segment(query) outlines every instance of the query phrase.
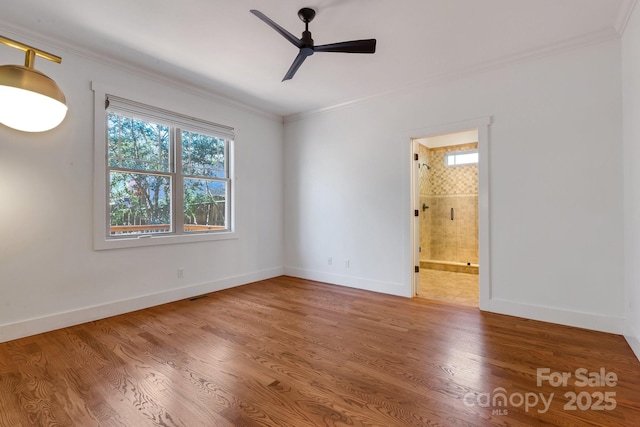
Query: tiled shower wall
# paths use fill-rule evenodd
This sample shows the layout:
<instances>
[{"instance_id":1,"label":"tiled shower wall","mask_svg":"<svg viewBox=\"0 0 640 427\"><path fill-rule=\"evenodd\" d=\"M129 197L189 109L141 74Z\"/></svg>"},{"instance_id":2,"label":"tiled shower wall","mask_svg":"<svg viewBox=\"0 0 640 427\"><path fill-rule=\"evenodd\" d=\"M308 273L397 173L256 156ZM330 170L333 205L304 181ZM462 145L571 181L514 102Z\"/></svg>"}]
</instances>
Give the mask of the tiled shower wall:
<instances>
[{"instance_id":1,"label":"tiled shower wall","mask_svg":"<svg viewBox=\"0 0 640 427\"><path fill-rule=\"evenodd\" d=\"M420 207L429 206L425 209L421 209L420 240L422 251L420 260L434 260L478 264L478 165L445 166L445 154L454 151L463 151L477 148L477 143L431 149L419 144ZM451 221L451 211L452 207L455 213ZM429 170L424 164L430 165Z\"/></svg>"}]
</instances>

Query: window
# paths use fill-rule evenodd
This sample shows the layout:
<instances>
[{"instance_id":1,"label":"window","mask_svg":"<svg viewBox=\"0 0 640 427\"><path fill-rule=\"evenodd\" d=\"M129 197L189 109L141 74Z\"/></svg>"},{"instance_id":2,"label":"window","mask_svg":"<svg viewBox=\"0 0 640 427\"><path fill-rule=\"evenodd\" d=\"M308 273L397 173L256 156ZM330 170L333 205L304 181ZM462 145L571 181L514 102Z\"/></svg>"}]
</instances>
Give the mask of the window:
<instances>
[{"instance_id":1,"label":"window","mask_svg":"<svg viewBox=\"0 0 640 427\"><path fill-rule=\"evenodd\" d=\"M470 151L466 151L450 152L446 154L445 158L445 162L446 166L452 166L463 165L474 164L478 163L478 150L472 150Z\"/></svg>"},{"instance_id":2,"label":"window","mask_svg":"<svg viewBox=\"0 0 640 427\"><path fill-rule=\"evenodd\" d=\"M232 128L180 115L107 94L107 105L104 118L106 140L101 144L105 162L104 172L104 207L102 244L98 243L97 248L136 246L229 238L233 233L232 206L231 152L234 135Z\"/></svg>"}]
</instances>

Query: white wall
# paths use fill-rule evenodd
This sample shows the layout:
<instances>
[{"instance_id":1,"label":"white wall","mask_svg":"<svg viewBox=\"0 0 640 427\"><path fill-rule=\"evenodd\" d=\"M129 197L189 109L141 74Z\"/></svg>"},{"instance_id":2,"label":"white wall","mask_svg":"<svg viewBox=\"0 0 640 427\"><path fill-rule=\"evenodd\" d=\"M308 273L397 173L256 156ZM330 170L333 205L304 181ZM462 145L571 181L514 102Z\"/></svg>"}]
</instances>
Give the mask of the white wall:
<instances>
[{"instance_id":1,"label":"white wall","mask_svg":"<svg viewBox=\"0 0 640 427\"><path fill-rule=\"evenodd\" d=\"M6 31L0 31L4 35L61 55L64 61L59 65L40 59L36 59L36 68L53 78L65 92L69 107L68 116L59 128L42 134L23 133L0 125L0 341L182 298L282 274L283 256L283 151L283 127L281 119L239 108L210 96L204 96L157 81L139 73L115 68ZM236 216L239 239L121 250L92 251L93 97L91 81L130 91L132 96L153 100L158 107L236 127ZM0 64L23 64L23 52L5 47L0 50ZM184 278L177 279L177 267L184 268Z\"/></svg>"},{"instance_id":2,"label":"white wall","mask_svg":"<svg viewBox=\"0 0 640 427\"><path fill-rule=\"evenodd\" d=\"M640 257L640 170L637 165L640 160L640 11L637 6L626 28L622 42L623 103L623 138L624 168L624 192L625 262L624 275L626 295L626 327L625 336L637 355L640 359L640 273L638 269Z\"/></svg>"},{"instance_id":3,"label":"white wall","mask_svg":"<svg viewBox=\"0 0 640 427\"><path fill-rule=\"evenodd\" d=\"M374 98L342 108L295 117L285 121L285 272L297 276L406 296L411 292L410 179L409 140L403 137L413 129L425 128L492 115L490 130L490 246L491 250L490 311L620 333L624 323L621 107L620 41L610 41L568 52L521 63L405 93Z\"/></svg>"},{"instance_id":4,"label":"white wall","mask_svg":"<svg viewBox=\"0 0 640 427\"><path fill-rule=\"evenodd\" d=\"M404 137L413 130L492 115L490 134L491 311L622 333L624 318L621 51L617 40L408 92L380 97L346 107L300 117L283 126L278 120L151 79L140 73L118 69L3 30L3 34L63 55L61 66L39 59L35 67L54 78L65 91L71 112L61 127L43 134L28 134L0 128L0 341L282 274L283 270L292 275L406 296L411 292L410 188L409 140ZM92 250L93 97L91 80L156 99L158 106L237 127L239 136L236 146L237 218L240 235L238 240L97 252ZM632 263L640 250L636 239L626 239L626 290L631 297L626 331L637 340L640 321L638 278ZM626 88L636 85L638 29L637 12L625 37ZM627 196L625 231L638 236L640 203ZM639 155L637 124L625 121L625 159ZM640 176L625 162L626 196L635 195ZM0 48L0 63L23 63L21 52ZM630 93L625 100L625 118L634 114L639 98ZM185 268L185 279L177 279L177 267Z\"/></svg>"}]
</instances>

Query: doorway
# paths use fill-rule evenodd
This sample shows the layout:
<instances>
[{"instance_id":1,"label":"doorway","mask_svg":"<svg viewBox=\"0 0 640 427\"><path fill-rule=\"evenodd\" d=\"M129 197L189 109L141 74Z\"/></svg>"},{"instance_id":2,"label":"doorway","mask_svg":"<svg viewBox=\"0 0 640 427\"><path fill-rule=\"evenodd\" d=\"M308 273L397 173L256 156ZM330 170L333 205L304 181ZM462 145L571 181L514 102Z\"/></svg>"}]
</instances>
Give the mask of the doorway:
<instances>
[{"instance_id":1,"label":"doorway","mask_svg":"<svg viewBox=\"0 0 640 427\"><path fill-rule=\"evenodd\" d=\"M412 283L412 296L425 297L424 292L434 291L427 298L445 300L457 304L471 305L484 310L490 310L491 291L490 286L489 197L489 128L491 116L467 121L414 130L408 133L411 149L411 206L414 214L410 229L414 273ZM474 164L476 172L475 178L461 177L464 165ZM449 174L459 176L458 182L446 184L443 170L448 167ZM457 194L445 194L443 187L452 188L458 185ZM444 246L435 244L439 237L445 237ZM453 284L453 290L448 293L447 287L441 283ZM455 239L467 235L466 241L461 242ZM430 184L439 188L425 189ZM474 191L469 191L470 185Z\"/></svg>"},{"instance_id":2,"label":"doorway","mask_svg":"<svg viewBox=\"0 0 640 427\"><path fill-rule=\"evenodd\" d=\"M419 221L419 273L416 296L423 298L477 307L479 303L478 215L478 130L468 131L417 139Z\"/></svg>"}]
</instances>

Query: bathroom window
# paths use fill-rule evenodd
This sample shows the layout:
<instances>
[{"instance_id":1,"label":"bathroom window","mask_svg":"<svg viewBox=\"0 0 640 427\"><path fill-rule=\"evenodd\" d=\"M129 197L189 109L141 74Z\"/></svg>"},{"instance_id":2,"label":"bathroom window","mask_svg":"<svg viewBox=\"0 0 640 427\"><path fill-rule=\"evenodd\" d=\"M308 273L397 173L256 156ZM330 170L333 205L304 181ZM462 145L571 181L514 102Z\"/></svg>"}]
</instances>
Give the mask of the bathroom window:
<instances>
[{"instance_id":1,"label":"bathroom window","mask_svg":"<svg viewBox=\"0 0 640 427\"><path fill-rule=\"evenodd\" d=\"M478 163L478 150L471 150L469 151L465 151L451 152L446 154L445 158L445 162L446 166L453 166L474 164Z\"/></svg>"}]
</instances>

